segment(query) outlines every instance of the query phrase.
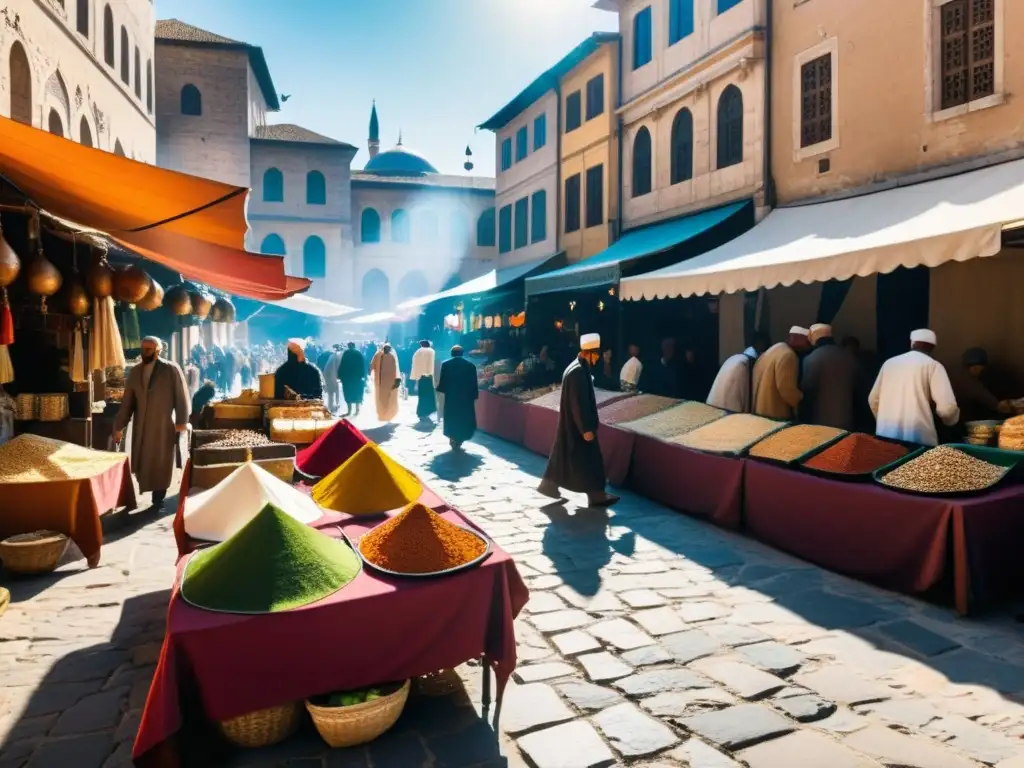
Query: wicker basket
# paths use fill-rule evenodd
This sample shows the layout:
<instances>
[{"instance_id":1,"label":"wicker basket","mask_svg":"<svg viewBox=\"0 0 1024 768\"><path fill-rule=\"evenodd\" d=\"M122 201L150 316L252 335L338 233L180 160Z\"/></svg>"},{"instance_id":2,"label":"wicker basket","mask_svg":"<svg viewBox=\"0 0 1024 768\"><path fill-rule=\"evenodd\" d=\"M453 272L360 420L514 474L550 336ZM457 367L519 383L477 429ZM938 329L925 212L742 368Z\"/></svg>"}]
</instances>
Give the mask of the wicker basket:
<instances>
[{"instance_id":1,"label":"wicker basket","mask_svg":"<svg viewBox=\"0 0 1024 768\"><path fill-rule=\"evenodd\" d=\"M56 422L64 420L68 416L69 410L69 399L67 394L63 393L50 393L38 395L38 400L39 404L38 419L45 422Z\"/></svg>"},{"instance_id":2,"label":"wicker basket","mask_svg":"<svg viewBox=\"0 0 1024 768\"><path fill-rule=\"evenodd\" d=\"M199 489L209 489L214 487L236 470L243 462L208 465L196 465L192 467L191 485ZM252 461L258 466L284 482L291 483L295 470L294 457L263 459Z\"/></svg>"},{"instance_id":3,"label":"wicker basket","mask_svg":"<svg viewBox=\"0 0 1024 768\"><path fill-rule=\"evenodd\" d=\"M37 395L28 393L24 393L17 395L15 402L15 419L23 421L35 420L38 415L39 400Z\"/></svg>"},{"instance_id":4,"label":"wicker basket","mask_svg":"<svg viewBox=\"0 0 1024 768\"><path fill-rule=\"evenodd\" d=\"M34 532L12 536L0 542L0 560L9 572L25 574L39 574L51 572L55 569L68 547L68 539L64 534L54 531L42 530Z\"/></svg>"},{"instance_id":5,"label":"wicker basket","mask_svg":"<svg viewBox=\"0 0 1024 768\"><path fill-rule=\"evenodd\" d=\"M215 418L226 420L261 420L263 416L263 408L259 405L246 405L227 403L218 403L214 405Z\"/></svg>"},{"instance_id":6,"label":"wicker basket","mask_svg":"<svg viewBox=\"0 0 1024 768\"><path fill-rule=\"evenodd\" d=\"M219 729L226 739L238 746L248 748L262 748L281 742L295 733L301 724L302 708L301 702L291 702L286 704L255 711L219 723Z\"/></svg>"},{"instance_id":7,"label":"wicker basket","mask_svg":"<svg viewBox=\"0 0 1024 768\"><path fill-rule=\"evenodd\" d=\"M10 603L10 591L0 586L0 618L4 614Z\"/></svg>"},{"instance_id":8,"label":"wicker basket","mask_svg":"<svg viewBox=\"0 0 1024 768\"><path fill-rule=\"evenodd\" d=\"M387 696L360 704L342 707L324 707L315 705L307 700L306 707L310 714L317 730L326 743L333 748L351 747L371 742L387 731L396 723L404 708L410 692L410 681L406 680L400 689Z\"/></svg>"}]
</instances>

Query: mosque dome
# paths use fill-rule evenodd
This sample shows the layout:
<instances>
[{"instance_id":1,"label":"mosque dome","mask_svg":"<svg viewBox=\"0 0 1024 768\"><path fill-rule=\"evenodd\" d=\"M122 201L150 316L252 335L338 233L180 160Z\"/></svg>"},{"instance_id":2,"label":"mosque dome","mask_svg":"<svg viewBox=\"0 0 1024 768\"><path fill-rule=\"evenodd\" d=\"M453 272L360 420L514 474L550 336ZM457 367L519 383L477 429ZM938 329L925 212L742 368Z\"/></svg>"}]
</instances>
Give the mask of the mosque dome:
<instances>
[{"instance_id":1,"label":"mosque dome","mask_svg":"<svg viewBox=\"0 0 1024 768\"><path fill-rule=\"evenodd\" d=\"M426 159L419 154L405 147L400 143L392 149L382 152L371 158L364 168L365 172L379 175L404 176L419 176L438 173L437 169Z\"/></svg>"}]
</instances>

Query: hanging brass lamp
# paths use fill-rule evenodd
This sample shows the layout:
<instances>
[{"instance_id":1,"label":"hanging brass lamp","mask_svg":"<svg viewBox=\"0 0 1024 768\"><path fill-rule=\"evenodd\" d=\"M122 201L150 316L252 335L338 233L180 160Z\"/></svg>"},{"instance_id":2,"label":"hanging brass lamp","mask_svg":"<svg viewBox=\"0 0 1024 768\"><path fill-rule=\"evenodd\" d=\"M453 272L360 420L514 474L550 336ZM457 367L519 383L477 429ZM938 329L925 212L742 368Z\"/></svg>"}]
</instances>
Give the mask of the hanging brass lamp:
<instances>
[{"instance_id":1,"label":"hanging brass lamp","mask_svg":"<svg viewBox=\"0 0 1024 768\"><path fill-rule=\"evenodd\" d=\"M18 276L21 268L21 262L14 250L4 238L2 228L2 222L0 222L0 288L5 288L13 283Z\"/></svg>"},{"instance_id":2,"label":"hanging brass lamp","mask_svg":"<svg viewBox=\"0 0 1024 768\"><path fill-rule=\"evenodd\" d=\"M140 267L136 265L131 265L114 272L114 295L117 300L130 304L136 304L146 297L150 290L153 282L149 275Z\"/></svg>"}]
</instances>

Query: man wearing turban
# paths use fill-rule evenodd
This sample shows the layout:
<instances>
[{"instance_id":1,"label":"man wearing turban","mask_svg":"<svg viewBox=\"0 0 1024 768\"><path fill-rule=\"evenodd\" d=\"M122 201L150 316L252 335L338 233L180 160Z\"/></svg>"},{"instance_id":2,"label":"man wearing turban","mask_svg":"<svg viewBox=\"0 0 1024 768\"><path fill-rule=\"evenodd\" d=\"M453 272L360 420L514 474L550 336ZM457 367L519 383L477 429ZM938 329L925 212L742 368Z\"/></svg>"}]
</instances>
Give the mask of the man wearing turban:
<instances>
[{"instance_id":1,"label":"man wearing turban","mask_svg":"<svg viewBox=\"0 0 1024 768\"><path fill-rule=\"evenodd\" d=\"M304 342L299 339L290 339L287 346L287 360L275 371L275 399L287 399L286 387L303 399L319 399L323 397L324 389L324 382L322 374L318 368L306 360Z\"/></svg>"}]
</instances>

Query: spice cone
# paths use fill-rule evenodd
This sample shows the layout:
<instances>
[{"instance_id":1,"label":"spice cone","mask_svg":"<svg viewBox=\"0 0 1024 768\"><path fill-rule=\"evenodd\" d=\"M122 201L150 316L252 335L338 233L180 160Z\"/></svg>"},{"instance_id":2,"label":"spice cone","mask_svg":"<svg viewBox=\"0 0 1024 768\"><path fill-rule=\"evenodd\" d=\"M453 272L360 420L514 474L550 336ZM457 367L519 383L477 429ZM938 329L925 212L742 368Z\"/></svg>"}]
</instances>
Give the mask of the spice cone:
<instances>
[{"instance_id":1,"label":"spice cone","mask_svg":"<svg viewBox=\"0 0 1024 768\"><path fill-rule=\"evenodd\" d=\"M342 419L321 435L309 446L296 454L296 465L301 472L314 477L324 477L335 470L351 457L364 445L368 442L367 438L347 420Z\"/></svg>"},{"instance_id":2,"label":"spice cone","mask_svg":"<svg viewBox=\"0 0 1024 768\"><path fill-rule=\"evenodd\" d=\"M422 484L413 474L389 457L374 443L368 442L343 464L317 483L313 488L312 497L324 509L355 515L377 514L401 508L419 499L423 492Z\"/></svg>"},{"instance_id":3,"label":"spice cone","mask_svg":"<svg viewBox=\"0 0 1024 768\"><path fill-rule=\"evenodd\" d=\"M381 568L398 573L427 574L451 569L474 561L485 553L488 545L481 537L445 519L422 504L414 503L405 508L401 513L378 526L361 538L359 545L360 551L367 561Z\"/></svg>"},{"instance_id":4,"label":"spice cone","mask_svg":"<svg viewBox=\"0 0 1024 768\"><path fill-rule=\"evenodd\" d=\"M185 567L181 587L182 597L192 605L212 611L253 614L281 612L311 604L332 594L352 581L360 570L360 559L347 545L299 522L272 504L267 504L250 522L225 542L193 553Z\"/></svg>"}]
</instances>

